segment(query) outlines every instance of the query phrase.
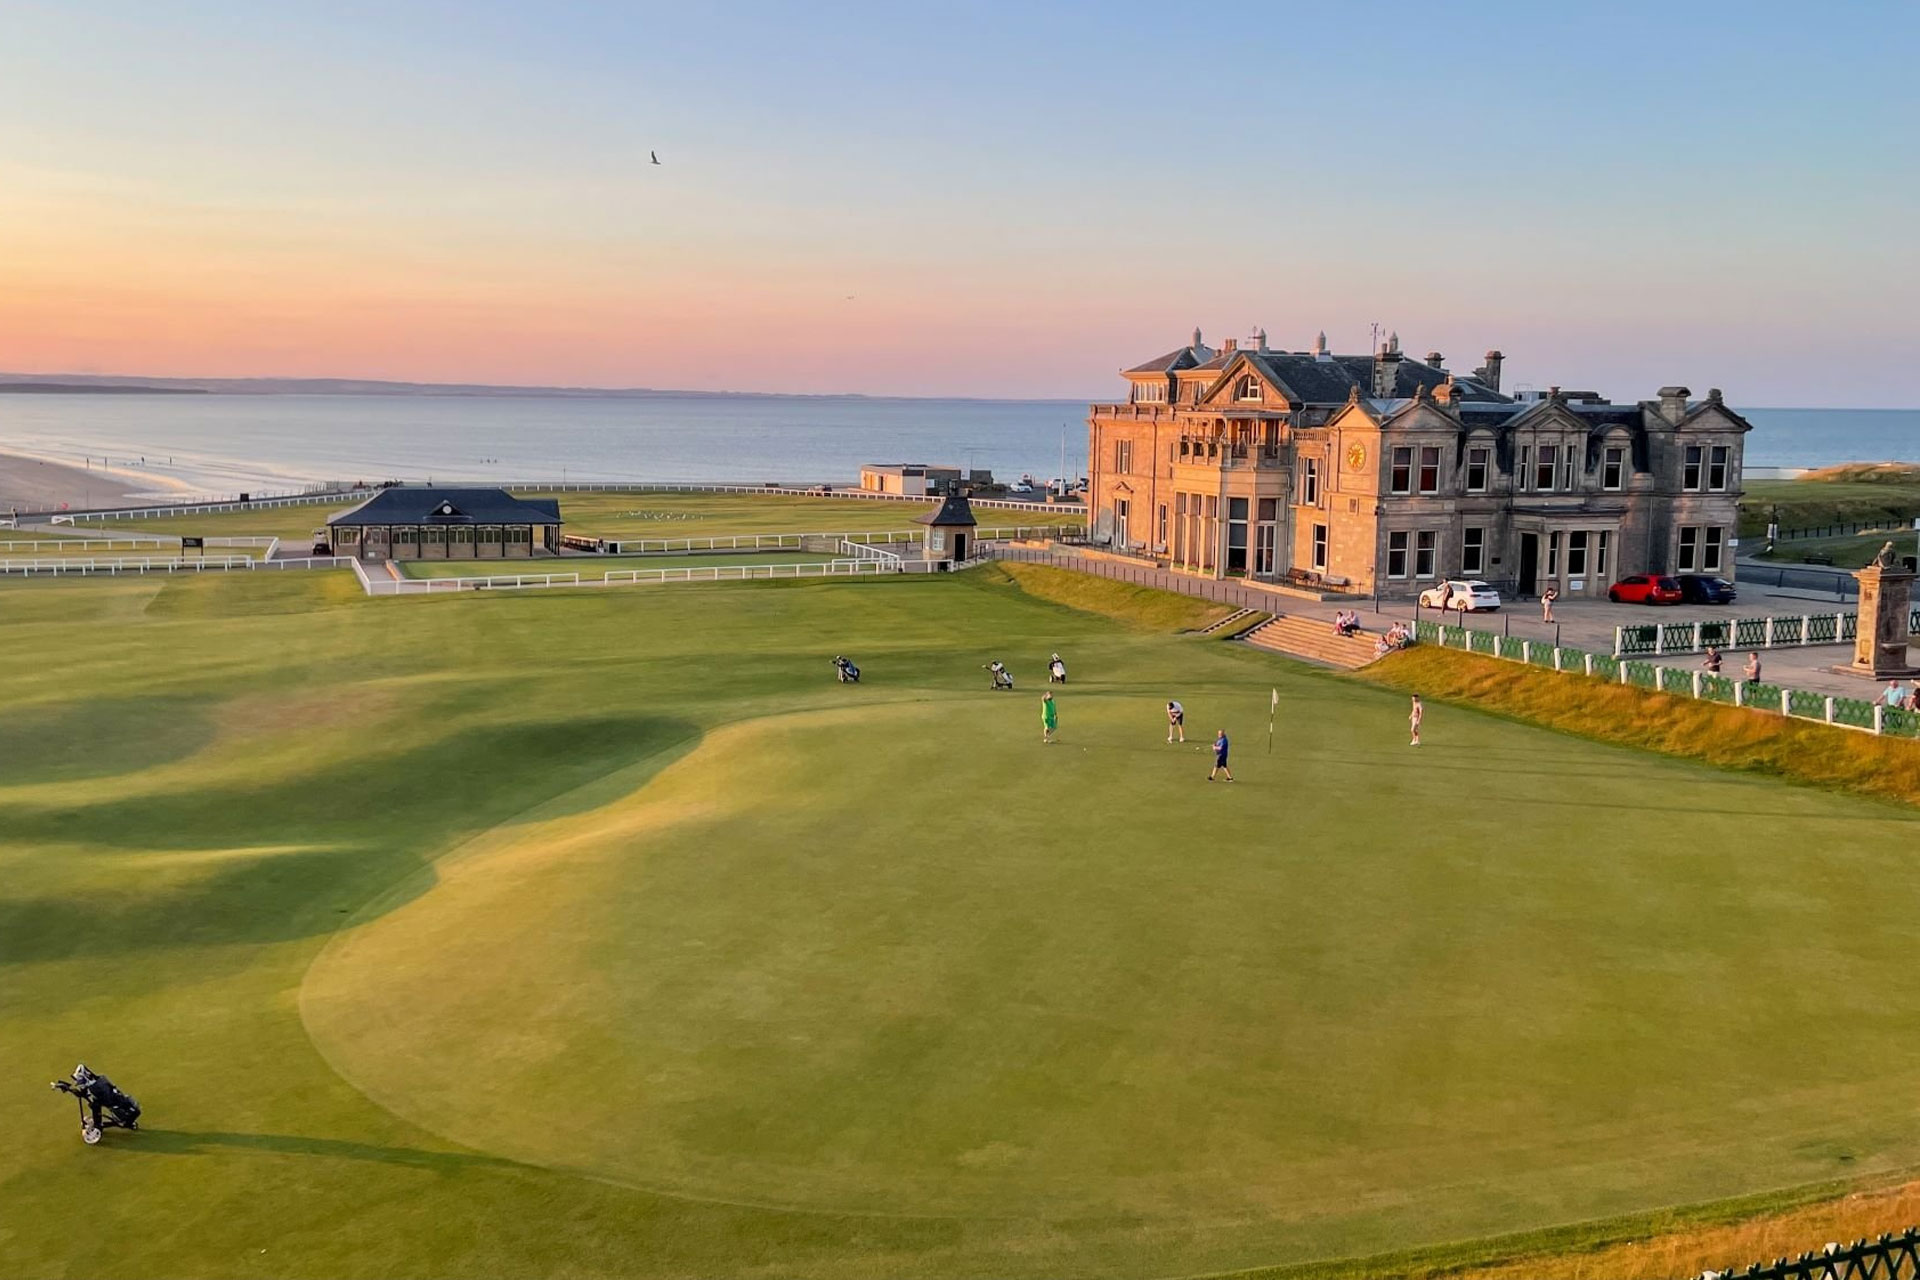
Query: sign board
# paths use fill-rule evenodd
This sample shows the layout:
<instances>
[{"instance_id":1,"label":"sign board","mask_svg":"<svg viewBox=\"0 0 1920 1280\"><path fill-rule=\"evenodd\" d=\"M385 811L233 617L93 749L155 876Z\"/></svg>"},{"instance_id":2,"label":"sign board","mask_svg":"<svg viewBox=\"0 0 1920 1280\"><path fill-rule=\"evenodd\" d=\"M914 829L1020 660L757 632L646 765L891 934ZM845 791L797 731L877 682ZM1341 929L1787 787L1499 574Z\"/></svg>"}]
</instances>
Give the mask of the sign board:
<instances>
[{"instance_id":1,"label":"sign board","mask_svg":"<svg viewBox=\"0 0 1920 1280\"><path fill-rule=\"evenodd\" d=\"M180 540L182 549L205 549L205 538L200 536L189 537L184 535Z\"/></svg>"}]
</instances>

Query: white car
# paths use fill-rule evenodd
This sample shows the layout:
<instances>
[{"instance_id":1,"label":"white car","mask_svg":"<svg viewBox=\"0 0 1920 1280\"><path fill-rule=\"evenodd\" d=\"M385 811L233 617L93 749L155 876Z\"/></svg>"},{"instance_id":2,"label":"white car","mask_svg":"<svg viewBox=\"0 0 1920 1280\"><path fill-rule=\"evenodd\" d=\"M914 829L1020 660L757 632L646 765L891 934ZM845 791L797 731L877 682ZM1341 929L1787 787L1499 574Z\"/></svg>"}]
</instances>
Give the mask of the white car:
<instances>
[{"instance_id":1,"label":"white car","mask_svg":"<svg viewBox=\"0 0 1920 1280\"><path fill-rule=\"evenodd\" d=\"M1420 593L1419 604L1424 607L1462 612L1497 611L1502 606L1498 592L1485 582L1477 580L1449 580Z\"/></svg>"}]
</instances>

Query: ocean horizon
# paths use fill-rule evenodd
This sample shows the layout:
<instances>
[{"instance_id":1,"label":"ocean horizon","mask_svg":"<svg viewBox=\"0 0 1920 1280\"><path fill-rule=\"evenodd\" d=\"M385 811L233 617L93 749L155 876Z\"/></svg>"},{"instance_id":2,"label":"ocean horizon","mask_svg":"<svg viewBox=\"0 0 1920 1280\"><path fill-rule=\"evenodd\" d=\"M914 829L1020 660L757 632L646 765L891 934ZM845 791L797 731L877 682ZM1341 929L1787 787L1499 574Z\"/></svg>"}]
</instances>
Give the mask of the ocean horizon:
<instances>
[{"instance_id":1,"label":"ocean horizon","mask_svg":"<svg viewBox=\"0 0 1920 1280\"><path fill-rule=\"evenodd\" d=\"M152 478L155 491L215 493L295 487L327 481L610 481L676 483L855 483L862 463L921 462L990 469L1000 479L1085 474L1087 401L699 393L645 395L216 393L195 395L64 392L0 396L0 450L75 466L104 465ZM1749 467L1818 467L1856 461L1920 462L1920 409L1741 408L1754 426L1745 457Z\"/></svg>"}]
</instances>

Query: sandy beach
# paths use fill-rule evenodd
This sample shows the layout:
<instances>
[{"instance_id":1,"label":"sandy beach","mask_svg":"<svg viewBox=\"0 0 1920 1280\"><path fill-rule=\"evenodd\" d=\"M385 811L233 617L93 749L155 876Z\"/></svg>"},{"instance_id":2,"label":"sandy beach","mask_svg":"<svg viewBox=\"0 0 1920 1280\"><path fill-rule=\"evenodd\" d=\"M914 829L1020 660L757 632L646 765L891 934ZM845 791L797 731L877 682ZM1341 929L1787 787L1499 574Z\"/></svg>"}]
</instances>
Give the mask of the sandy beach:
<instances>
[{"instance_id":1,"label":"sandy beach","mask_svg":"<svg viewBox=\"0 0 1920 1280\"><path fill-rule=\"evenodd\" d=\"M64 506L79 509L134 504L129 495L154 490L152 479L135 478L99 469L78 468L28 457L0 453L0 512L57 510Z\"/></svg>"}]
</instances>

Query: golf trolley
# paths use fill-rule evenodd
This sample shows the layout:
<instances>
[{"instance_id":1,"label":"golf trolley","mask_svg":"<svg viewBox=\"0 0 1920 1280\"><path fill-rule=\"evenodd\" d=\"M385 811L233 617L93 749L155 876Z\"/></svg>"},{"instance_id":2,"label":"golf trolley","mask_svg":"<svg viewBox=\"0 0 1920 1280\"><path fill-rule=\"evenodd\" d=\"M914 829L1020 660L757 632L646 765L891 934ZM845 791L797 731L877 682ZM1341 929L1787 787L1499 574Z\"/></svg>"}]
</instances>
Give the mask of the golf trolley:
<instances>
[{"instance_id":1,"label":"golf trolley","mask_svg":"<svg viewBox=\"0 0 1920 1280\"><path fill-rule=\"evenodd\" d=\"M991 682L990 689L995 690L1007 690L1011 691L1014 687L1014 681L1010 671L997 659L986 667L991 672Z\"/></svg>"},{"instance_id":2,"label":"golf trolley","mask_svg":"<svg viewBox=\"0 0 1920 1280\"><path fill-rule=\"evenodd\" d=\"M836 668L838 680L843 683L860 683L860 669L853 663L843 656L836 656L832 661L832 665Z\"/></svg>"},{"instance_id":3,"label":"golf trolley","mask_svg":"<svg viewBox=\"0 0 1920 1280\"><path fill-rule=\"evenodd\" d=\"M74 1069L71 1081L53 1081L50 1087L75 1098L79 1106L82 1140L89 1145L99 1144L105 1129L115 1127L137 1130L141 1109L135 1100L118 1089L107 1079L92 1072L82 1064Z\"/></svg>"}]
</instances>

